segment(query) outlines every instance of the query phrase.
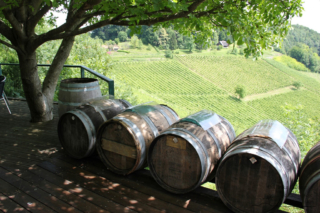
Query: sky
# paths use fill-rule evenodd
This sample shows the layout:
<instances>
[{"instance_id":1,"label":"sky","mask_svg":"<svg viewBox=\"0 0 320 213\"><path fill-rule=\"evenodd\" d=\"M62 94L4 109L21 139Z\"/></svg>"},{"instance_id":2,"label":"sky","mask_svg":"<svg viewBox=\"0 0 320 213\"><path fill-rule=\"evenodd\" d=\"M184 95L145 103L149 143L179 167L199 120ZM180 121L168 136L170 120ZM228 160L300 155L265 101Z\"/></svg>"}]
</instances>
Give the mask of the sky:
<instances>
[{"instance_id":1,"label":"sky","mask_svg":"<svg viewBox=\"0 0 320 213\"><path fill-rule=\"evenodd\" d=\"M304 9L302 17L295 17L293 18L291 23L293 24L297 24L305 26L320 33L320 0L304 0L304 1L303 5Z\"/></svg>"}]
</instances>

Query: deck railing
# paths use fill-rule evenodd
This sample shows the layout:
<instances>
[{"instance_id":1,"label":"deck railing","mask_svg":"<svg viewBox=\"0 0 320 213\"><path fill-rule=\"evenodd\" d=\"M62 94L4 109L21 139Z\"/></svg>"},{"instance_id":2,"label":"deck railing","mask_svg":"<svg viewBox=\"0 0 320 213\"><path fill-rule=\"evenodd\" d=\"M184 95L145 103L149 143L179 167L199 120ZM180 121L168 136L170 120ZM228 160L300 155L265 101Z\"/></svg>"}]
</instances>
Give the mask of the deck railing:
<instances>
[{"instance_id":1,"label":"deck railing","mask_svg":"<svg viewBox=\"0 0 320 213\"><path fill-rule=\"evenodd\" d=\"M85 71L86 71L92 74L108 83L109 95L115 96L114 95L114 80L110 79L103 75L85 66L81 65L65 65L62 67L76 68L80 68L80 70L81 78L85 78ZM1 65L20 65L17 63L0 63L0 75L2 75L2 72ZM37 64L37 66L39 66L48 67L52 65L50 64Z\"/></svg>"}]
</instances>

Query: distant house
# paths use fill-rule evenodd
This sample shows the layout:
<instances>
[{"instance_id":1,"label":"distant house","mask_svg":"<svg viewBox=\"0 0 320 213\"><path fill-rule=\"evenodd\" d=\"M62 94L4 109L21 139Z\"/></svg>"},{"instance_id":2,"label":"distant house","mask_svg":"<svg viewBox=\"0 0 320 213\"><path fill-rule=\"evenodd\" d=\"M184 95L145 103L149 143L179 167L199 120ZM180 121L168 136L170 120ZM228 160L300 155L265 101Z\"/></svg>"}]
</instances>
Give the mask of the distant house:
<instances>
[{"instance_id":1,"label":"distant house","mask_svg":"<svg viewBox=\"0 0 320 213\"><path fill-rule=\"evenodd\" d=\"M119 46L115 45L114 44L113 49L114 51L118 51L119 50Z\"/></svg>"},{"instance_id":2,"label":"distant house","mask_svg":"<svg viewBox=\"0 0 320 213\"><path fill-rule=\"evenodd\" d=\"M221 46L226 48L230 45L225 41L218 41L220 42L216 45L221 45Z\"/></svg>"}]
</instances>

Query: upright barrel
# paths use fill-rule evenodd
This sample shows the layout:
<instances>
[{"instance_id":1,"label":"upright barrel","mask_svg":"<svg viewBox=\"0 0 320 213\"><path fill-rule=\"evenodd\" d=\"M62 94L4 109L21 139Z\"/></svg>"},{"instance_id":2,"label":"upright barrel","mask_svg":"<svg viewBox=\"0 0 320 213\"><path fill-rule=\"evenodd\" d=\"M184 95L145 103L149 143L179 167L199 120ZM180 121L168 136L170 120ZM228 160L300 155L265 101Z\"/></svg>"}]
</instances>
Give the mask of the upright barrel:
<instances>
[{"instance_id":1,"label":"upright barrel","mask_svg":"<svg viewBox=\"0 0 320 213\"><path fill-rule=\"evenodd\" d=\"M75 109L67 112L62 115L59 120L58 125L58 133L60 142L63 148L68 155L74 158L79 159L89 156L93 154L95 150L96 138L97 131L100 125L118 114L122 112L131 105L127 101L119 99L118 100L108 99L101 99L82 105Z\"/></svg>"},{"instance_id":2,"label":"upright barrel","mask_svg":"<svg viewBox=\"0 0 320 213\"><path fill-rule=\"evenodd\" d=\"M222 200L229 208L235 212L272 212L278 209L292 190L296 182L301 158L298 143L293 133L279 122L271 120L260 121L260 122L242 133L235 139L228 149L221 161L216 174L216 184L217 190Z\"/></svg>"},{"instance_id":3,"label":"upright barrel","mask_svg":"<svg viewBox=\"0 0 320 213\"><path fill-rule=\"evenodd\" d=\"M64 113L73 109L81 105L88 100L94 99L100 97L101 97L101 93L98 80L97 79L89 78L73 78L69 79L66 79L61 81L59 89L58 98L58 104L59 102L58 111L59 117Z\"/></svg>"},{"instance_id":4,"label":"upright barrel","mask_svg":"<svg viewBox=\"0 0 320 213\"><path fill-rule=\"evenodd\" d=\"M320 196L320 140L313 148L309 150L309 151L305 157L300 170L299 184L300 194L304 208L306 213L316 213L320 212L320 202L319 204Z\"/></svg>"},{"instance_id":5,"label":"upright barrel","mask_svg":"<svg viewBox=\"0 0 320 213\"><path fill-rule=\"evenodd\" d=\"M152 143L149 149L148 156L148 164L152 175L159 185L170 192L180 194L189 192L199 186L204 182L213 179L218 162L235 137L235 133L231 124L224 118L211 111L203 110L180 120L169 127L170 128L160 134Z\"/></svg>"},{"instance_id":6,"label":"upright barrel","mask_svg":"<svg viewBox=\"0 0 320 213\"><path fill-rule=\"evenodd\" d=\"M106 122L99 128L98 137L97 150L102 161L109 169L116 173L125 175L129 174L138 169L143 168L147 165L147 151L152 140L180 118L178 116L170 107L163 105L140 105L128 109L112 119Z\"/></svg>"}]
</instances>

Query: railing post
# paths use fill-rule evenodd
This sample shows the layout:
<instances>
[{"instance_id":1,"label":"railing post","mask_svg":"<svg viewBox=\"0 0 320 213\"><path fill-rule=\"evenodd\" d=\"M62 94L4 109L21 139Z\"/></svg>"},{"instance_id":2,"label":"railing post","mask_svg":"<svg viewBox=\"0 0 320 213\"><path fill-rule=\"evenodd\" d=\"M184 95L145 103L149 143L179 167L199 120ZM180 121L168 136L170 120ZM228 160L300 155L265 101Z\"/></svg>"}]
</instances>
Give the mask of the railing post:
<instances>
[{"instance_id":1,"label":"railing post","mask_svg":"<svg viewBox=\"0 0 320 213\"><path fill-rule=\"evenodd\" d=\"M113 80L108 82L109 88L109 95L115 96L114 95L114 81Z\"/></svg>"},{"instance_id":2,"label":"railing post","mask_svg":"<svg viewBox=\"0 0 320 213\"><path fill-rule=\"evenodd\" d=\"M2 75L1 63L0 66L0 75Z\"/></svg>"},{"instance_id":3,"label":"railing post","mask_svg":"<svg viewBox=\"0 0 320 213\"><path fill-rule=\"evenodd\" d=\"M81 66L81 78L85 78L84 68Z\"/></svg>"}]
</instances>

